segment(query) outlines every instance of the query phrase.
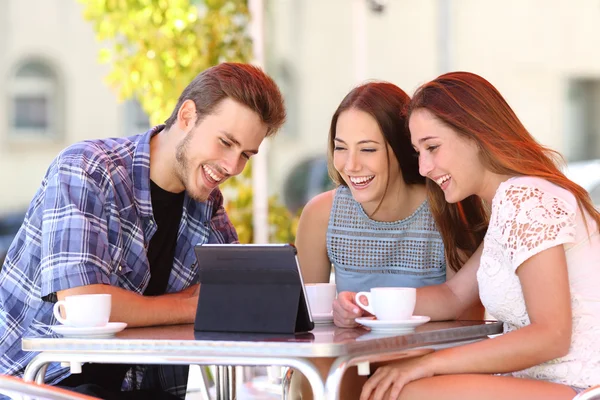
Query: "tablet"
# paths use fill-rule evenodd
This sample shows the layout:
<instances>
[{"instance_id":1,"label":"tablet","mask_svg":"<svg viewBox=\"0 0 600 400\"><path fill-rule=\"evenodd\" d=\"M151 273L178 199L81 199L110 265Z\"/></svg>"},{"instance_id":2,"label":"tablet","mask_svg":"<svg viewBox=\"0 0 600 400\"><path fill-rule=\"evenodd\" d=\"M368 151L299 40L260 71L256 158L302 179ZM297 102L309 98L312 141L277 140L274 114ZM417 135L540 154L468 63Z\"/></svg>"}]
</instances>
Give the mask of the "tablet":
<instances>
[{"instance_id":1,"label":"tablet","mask_svg":"<svg viewBox=\"0 0 600 400\"><path fill-rule=\"evenodd\" d=\"M194 327L198 331L221 332L289 333L306 332L312 330L314 326L299 266L295 246L288 244L203 244L194 246L199 268L200 291Z\"/></svg>"}]
</instances>

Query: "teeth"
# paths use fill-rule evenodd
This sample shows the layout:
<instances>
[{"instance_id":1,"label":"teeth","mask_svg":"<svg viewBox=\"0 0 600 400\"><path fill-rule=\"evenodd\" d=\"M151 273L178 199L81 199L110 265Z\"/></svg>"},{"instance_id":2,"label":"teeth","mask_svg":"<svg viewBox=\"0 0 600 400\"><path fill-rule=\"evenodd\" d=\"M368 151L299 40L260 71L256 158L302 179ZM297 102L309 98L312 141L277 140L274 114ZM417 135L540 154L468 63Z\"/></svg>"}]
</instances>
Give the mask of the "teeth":
<instances>
[{"instance_id":1,"label":"teeth","mask_svg":"<svg viewBox=\"0 0 600 400\"><path fill-rule=\"evenodd\" d=\"M374 175L370 175L372 176L356 177L350 177L351 182L356 184L360 184L368 181L374 178Z\"/></svg>"},{"instance_id":2,"label":"teeth","mask_svg":"<svg viewBox=\"0 0 600 400\"><path fill-rule=\"evenodd\" d=\"M214 180L217 182L220 182L223 178L218 176L211 168L206 165L203 165L203 168L207 175L208 175Z\"/></svg>"},{"instance_id":3,"label":"teeth","mask_svg":"<svg viewBox=\"0 0 600 400\"><path fill-rule=\"evenodd\" d=\"M448 174L441 177L436 180L436 183L440 186L448 180L449 180L451 176Z\"/></svg>"}]
</instances>

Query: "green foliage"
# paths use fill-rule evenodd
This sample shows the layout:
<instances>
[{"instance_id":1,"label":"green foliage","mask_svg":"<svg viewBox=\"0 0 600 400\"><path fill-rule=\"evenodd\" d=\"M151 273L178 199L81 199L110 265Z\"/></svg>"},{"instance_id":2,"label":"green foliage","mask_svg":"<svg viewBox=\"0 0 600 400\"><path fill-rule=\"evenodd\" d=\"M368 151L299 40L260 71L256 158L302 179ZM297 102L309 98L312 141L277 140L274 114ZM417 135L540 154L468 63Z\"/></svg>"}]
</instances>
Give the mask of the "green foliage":
<instances>
[{"instance_id":1,"label":"green foliage","mask_svg":"<svg viewBox=\"0 0 600 400\"><path fill-rule=\"evenodd\" d=\"M149 116L152 124L161 123L170 115L183 89L198 73L221 62L247 62L251 59L252 47L247 31L249 16L246 0L123 0L77 0L84 5L84 18L93 24L98 40L107 45L99 54L100 61L112 65L106 82L116 90L120 99L136 98ZM243 175L226 183L223 192L232 194L226 205L232 221L238 230L241 242L252 243L252 187L249 180L250 172L248 167ZM275 198L271 198L269 204L269 219L272 226L271 240L287 242L294 240L296 221Z\"/></svg>"},{"instance_id":2,"label":"green foliage","mask_svg":"<svg viewBox=\"0 0 600 400\"><path fill-rule=\"evenodd\" d=\"M84 6L84 17L92 22L99 41L111 44L100 52L100 61L111 64L112 68L107 78L108 84L116 89L121 99L136 98L148 113L153 124L161 123L170 115L183 88L200 72L223 61L245 62L251 59L252 50L251 41L246 31L249 17L246 0L208 0L191 4L189 0L79 0Z\"/></svg>"},{"instance_id":3,"label":"green foliage","mask_svg":"<svg viewBox=\"0 0 600 400\"><path fill-rule=\"evenodd\" d=\"M227 187L223 189L225 198L229 199L225 207L228 214L236 227L238 234L241 243L253 243L252 217L253 219L252 206L253 195L251 178L252 174L252 163L250 162L241 174L228 180ZM276 196L269 197L269 212L268 219L270 227L269 238L270 242L275 243L294 243L299 217L299 213L294 215L283 205L279 202Z\"/></svg>"}]
</instances>

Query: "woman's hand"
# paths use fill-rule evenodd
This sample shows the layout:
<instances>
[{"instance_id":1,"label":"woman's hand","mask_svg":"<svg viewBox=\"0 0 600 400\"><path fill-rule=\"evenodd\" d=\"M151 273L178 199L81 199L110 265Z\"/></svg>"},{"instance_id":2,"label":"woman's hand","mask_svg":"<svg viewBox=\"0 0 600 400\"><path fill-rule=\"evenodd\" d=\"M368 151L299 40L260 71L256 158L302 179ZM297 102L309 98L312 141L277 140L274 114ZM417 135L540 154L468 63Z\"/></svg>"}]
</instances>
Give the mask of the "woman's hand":
<instances>
[{"instance_id":1,"label":"woman's hand","mask_svg":"<svg viewBox=\"0 0 600 400\"><path fill-rule=\"evenodd\" d=\"M361 393L360 400L396 400L398 399L401 391L406 384L419 379L430 377L434 375L433 371L427 362L428 356L407 359L385 365L378 368L372 376L365 384ZM384 397L387 392L389 397Z\"/></svg>"},{"instance_id":2,"label":"woman's hand","mask_svg":"<svg viewBox=\"0 0 600 400\"><path fill-rule=\"evenodd\" d=\"M359 325L355 321L356 318L363 316L366 312L356 304L354 299L356 293L347 291L343 292L340 292L333 303L333 316L335 325L342 328L353 328Z\"/></svg>"}]
</instances>

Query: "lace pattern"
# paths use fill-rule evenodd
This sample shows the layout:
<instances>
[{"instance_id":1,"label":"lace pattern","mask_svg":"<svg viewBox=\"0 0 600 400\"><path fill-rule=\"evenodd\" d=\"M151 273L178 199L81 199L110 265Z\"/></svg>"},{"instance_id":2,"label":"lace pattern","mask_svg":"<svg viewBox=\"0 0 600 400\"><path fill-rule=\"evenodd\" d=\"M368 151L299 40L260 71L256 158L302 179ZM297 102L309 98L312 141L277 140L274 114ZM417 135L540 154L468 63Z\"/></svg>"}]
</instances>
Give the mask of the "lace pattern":
<instances>
[{"instance_id":1,"label":"lace pattern","mask_svg":"<svg viewBox=\"0 0 600 400\"><path fill-rule=\"evenodd\" d=\"M503 322L506 333L530 324L522 289L516 271L525 260L551 247L562 244L574 243L578 229L586 230L584 224L576 224L578 209L563 197L572 195L562 189L556 188L558 195L546 190L549 183L537 178L516 178L502 184L493 199L490 223L484 242L484 247L480 267L477 274L481 299L489 313ZM571 348L568 355L513 374L515 376L539 379L575 386L584 387L600 383L600 345L595 343L600 335L600 315L594 315L596 309L589 307L586 293L580 293L571 283L571 292L573 316L573 331ZM567 252L568 269L584 267L569 262L570 256ZM588 266L597 270L598 265Z\"/></svg>"},{"instance_id":2,"label":"lace pattern","mask_svg":"<svg viewBox=\"0 0 600 400\"><path fill-rule=\"evenodd\" d=\"M504 243L504 249L508 256L508 260L514 271L528 258L546 249L559 244L573 241L575 234L575 210L571 209L567 203L560 199L535 187L519 186L510 186L502 195L495 206L497 212L491 215L497 219L489 224L498 232L493 232L493 236L502 243Z\"/></svg>"}]
</instances>

